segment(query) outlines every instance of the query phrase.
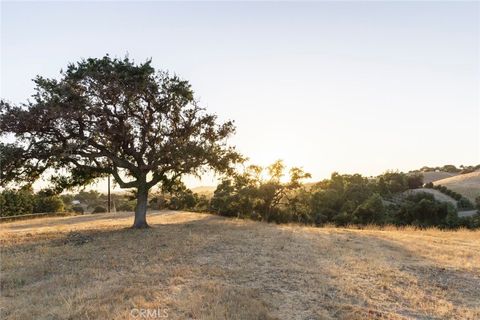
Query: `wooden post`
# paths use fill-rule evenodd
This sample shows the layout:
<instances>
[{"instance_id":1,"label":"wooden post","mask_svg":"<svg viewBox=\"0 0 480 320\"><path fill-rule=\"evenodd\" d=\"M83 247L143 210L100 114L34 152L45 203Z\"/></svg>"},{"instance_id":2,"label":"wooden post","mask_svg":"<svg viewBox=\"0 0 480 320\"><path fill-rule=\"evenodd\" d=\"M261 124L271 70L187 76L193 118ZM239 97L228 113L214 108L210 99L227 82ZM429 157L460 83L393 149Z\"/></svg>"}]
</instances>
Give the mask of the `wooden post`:
<instances>
[{"instance_id":1,"label":"wooden post","mask_svg":"<svg viewBox=\"0 0 480 320\"><path fill-rule=\"evenodd\" d=\"M108 175L108 208L107 210L109 214L111 211L111 200L110 183L110 175Z\"/></svg>"}]
</instances>

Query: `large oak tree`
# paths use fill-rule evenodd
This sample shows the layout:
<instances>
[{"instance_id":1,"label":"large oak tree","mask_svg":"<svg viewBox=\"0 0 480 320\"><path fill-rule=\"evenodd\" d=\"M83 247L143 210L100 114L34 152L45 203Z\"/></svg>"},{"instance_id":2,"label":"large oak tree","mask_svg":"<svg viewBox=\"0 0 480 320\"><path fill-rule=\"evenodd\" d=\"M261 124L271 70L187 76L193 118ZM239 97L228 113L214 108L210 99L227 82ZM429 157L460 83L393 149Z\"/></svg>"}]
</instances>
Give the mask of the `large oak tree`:
<instances>
[{"instance_id":1,"label":"large oak tree","mask_svg":"<svg viewBox=\"0 0 480 320\"><path fill-rule=\"evenodd\" d=\"M0 135L14 136L14 143L0 145L2 178L1 183L27 181L31 182L41 177L47 168L54 168L56 173L51 179L57 190L87 184L101 177L112 174L120 188L136 188L137 202L133 227L138 228L147 227L146 214L148 193L151 188L160 184L165 188L176 183L185 174L199 174L208 168L223 173L229 171L233 164L243 159L225 140L235 132L233 122L218 123L217 117L198 106L189 83L165 72L157 72L152 66L150 60L137 65L130 59L116 59L106 56L100 59L87 59L68 66L59 79L35 78L36 92L26 104L14 105L2 100L0 106Z\"/></svg>"}]
</instances>

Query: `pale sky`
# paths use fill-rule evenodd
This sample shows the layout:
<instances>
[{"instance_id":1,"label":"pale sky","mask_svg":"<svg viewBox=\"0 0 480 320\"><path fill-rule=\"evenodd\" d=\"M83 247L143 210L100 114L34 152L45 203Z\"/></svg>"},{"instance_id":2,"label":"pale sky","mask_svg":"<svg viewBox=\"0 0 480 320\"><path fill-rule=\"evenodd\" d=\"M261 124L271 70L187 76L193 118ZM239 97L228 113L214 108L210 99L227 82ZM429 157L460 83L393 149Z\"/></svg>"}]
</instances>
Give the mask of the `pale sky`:
<instances>
[{"instance_id":1,"label":"pale sky","mask_svg":"<svg viewBox=\"0 0 480 320\"><path fill-rule=\"evenodd\" d=\"M480 115L479 106L480 76L480 4L476 2L307 2L303 3L269 2L140 2L73 2L1 2L1 97L14 102L24 102L33 92L32 78L38 75L57 77L60 69L82 58L110 55L120 57L127 54L139 63L151 57L156 68L169 70L190 81L201 104L221 118L235 120L238 134L230 141L254 163L264 165L281 158L290 166L301 166L317 180L329 176L332 171L377 175L390 168L406 171L426 165L461 164L480 164ZM188 181L188 185L215 184L211 177L200 181Z\"/></svg>"}]
</instances>

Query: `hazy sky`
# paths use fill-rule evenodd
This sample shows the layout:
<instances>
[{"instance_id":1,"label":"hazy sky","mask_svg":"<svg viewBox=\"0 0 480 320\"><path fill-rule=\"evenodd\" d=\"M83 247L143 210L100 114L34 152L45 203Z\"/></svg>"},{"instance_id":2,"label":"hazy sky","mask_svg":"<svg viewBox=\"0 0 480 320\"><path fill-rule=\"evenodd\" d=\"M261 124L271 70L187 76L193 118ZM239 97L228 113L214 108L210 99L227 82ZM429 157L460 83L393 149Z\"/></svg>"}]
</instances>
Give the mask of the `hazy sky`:
<instances>
[{"instance_id":1,"label":"hazy sky","mask_svg":"<svg viewBox=\"0 0 480 320\"><path fill-rule=\"evenodd\" d=\"M284 159L286 164L303 166L316 180L327 176L332 172L378 174L388 169L410 170L424 165L463 164L480 164L480 122L479 101L480 79L479 47L480 39L480 4L476 2L312 2L305 3L263 2L226 3L112 2L81 3L77 2L23 3L1 2L1 97L16 102L24 101L33 93L32 78L37 74L53 77L70 62L89 57L100 57L106 53L120 57L127 55L139 62L151 56L155 67L169 70L190 81L200 102L223 119L234 119L239 130L231 141L254 163L265 165L277 159Z\"/></svg>"}]
</instances>

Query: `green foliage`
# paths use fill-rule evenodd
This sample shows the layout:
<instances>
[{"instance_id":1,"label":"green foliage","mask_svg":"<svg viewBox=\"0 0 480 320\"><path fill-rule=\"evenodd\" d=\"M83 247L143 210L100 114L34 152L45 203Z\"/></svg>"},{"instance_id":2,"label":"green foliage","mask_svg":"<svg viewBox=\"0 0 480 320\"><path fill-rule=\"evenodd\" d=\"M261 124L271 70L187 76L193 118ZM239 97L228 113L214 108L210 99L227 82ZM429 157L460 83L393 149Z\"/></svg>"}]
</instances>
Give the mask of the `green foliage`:
<instances>
[{"instance_id":1,"label":"green foliage","mask_svg":"<svg viewBox=\"0 0 480 320\"><path fill-rule=\"evenodd\" d=\"M302 221L306 219L305 204L300 202L300 198L305 200L305 194L301 195L301 190L304 188L301 182L304 178L309 178L311 174L305 173L301 168L292 168L289 172L289 182L283 182L281 181L285 173L285 167L282 161L277 161L266 168L254 165L247 167L244 171L228 177L221 182L215 191L211 203L211 209L221 215L230 216L244 217L267 221L273 221L278 223L296 220ZM265 172L266 178L261 177ZM302 208L300 212L294 210Z\"/></svg>"},{"instance_id":2,"label":"green foliage","mask_svg":"<svg viewBox=\"0 0 480 320\"><path fill-rule=\"evenodd\" d=\"M235 132L232 120L220 124L216 115L206 113L194 98L193 90L188 82L166 72L157 72L149 60L138 65L129 58L118 59L107 55L99 59L91 58L70 64L57 80L39 76L35 78L35 93L29 101L20 105L15 105L4 100L0 100L0 136L12 135L16 140L10 145L0 144L1 176L0 184L27 182L38 179L47 168L52 168L67 175L56 175L51 180L57 192L73 187L86 185L101 177L112 175L120 188L137 189L137 207L135 227L143 228L147 226L145 217L149 190L157 185L168 185L186 175L197 175L208 169L221 173L231 172L233 164L242 162L243 157L225 140Z\"/></svg>"},{"instance_id":3,"label":"green foliage","mask_svg":"<svg viewBox=\"0 0 480 320\"><path fill-rule=\"evenodd\" d=\"M470 210L475 208L475 205L468 199L464 197L460 194L442 185L433 185L433 183L429 183L424 186L427 188L429 188L437 190L448 196L449 196L457 201L457 205L459 209L464 210Z\"/></svg>"},{"instance_id":4,"label":"green foliage","mask_svg":"<svg viewBox=\"0 0 480 320\"><path fill-rule=\"evenodd\" d=\"M358 174L350 175L340 175L337 173L333 173L330 179L324 180L313 186L310 205L311 209L311 214L314 219L316 224L320 224L328 222L332 222L338 225L344 225L354 223L369 223L367 215L368 208L375 202L375 193L381 188L372 181ZM365 206L361 209L358 208L363 204ZM386 180L379 179L382 183Z\"/></svg>"},{"instance_id":5,"label":"green foliage","mask_svg":"<svg viewBox=\"0 0 480 320\"><path fill-rule=\"evenodd\" d=\"M468 166L460 165L458 169L455 165L443 165L445 166L431 167L425 166L420 169L421 172L429 172L435 171L444 172L455 173L464 174L473 172L479 169L480 169L480 165L476 165Z\"/></svg>"},{"instance_id":6,"label":"green foliage","mask_svg":"<svg viewBox=\"0 0 480 320\"><path fill-rule=\"evenodd\" d=\"M432 188L435 189L449 196L458 201L462 198L462 195L458 193L453 191L442 185L436 185Z\"/></svg>"},{"instance_id":7,"label":"green foliage","mask_svg":"<svg viewBox=\"0 0 480 320\"><path fill-rule=\"evenodd\" d=\"M84 208L81 206L73 206L72 209L73 212L83 214L84 212Z\"/></svg>"},{"instance_id":8,"label":"green foliage","mask_svg":"<svg viewBox=\"0 0 480 320\"><path fill-rule=\"evenodd\" d=\"M131 212L135 210L135 201L133 200L129 200L131 201L122 201L116 206L116 210L119 211L124 211Z\"/></svg>"},{"instance_id":9,"label":"green foliage","mask_svg":"<svg viewBox=\"0 0 480 320\"><path fill-rule=\"evenodd\" d=\"M346 226L352 223L353 219L352 215L347 213L348 212L341 212L333 217L332 222L334 222L336 226Z\"/></svg>"},{"instance_id":10,"label":"green foliage","mask_svg":"<svg viewBox=\"0 0 480 320\"><path fill-rule=\"evenodd\" d=\"M395 223L399 225L415 225L420 227L441 226L446 224L445 220L448 214L457 215L455 208L449 204L436 201L432 194L424 193L417 193L407 197L407 202L399 208L399 209L395 214Z\"/></svg>"},{"instance_id":11,"label":"green foliage","mask_svg":"<svg viewBox=\"0 0 480 320\"><path fill-rule=\"evenodd\" d=\"M190 190L186 188L183 190L179 190L172 194L168 205L169 209L174 210L182 210L191 209L195 208L197 201L197 199L191 190Z\"/></svg>"},{"instance_id":12,"label":"green foliage","mask_svg":"<svg viewBox=\"0 0 480 320\"><path fill-rule=\"evenodd\" d=\"M51 190L45 189L47 190L42 190L37 193L34 197L34 213L47 213L60 212L64 211L64 205L62 199Z\"/></svg>"},{"instance_id":13,"label":"green foliage","mask_svg":"<svg viewBox=\"0 0 480 320\"><path fill-rule=\"evenodd\" d=\"M458 201L457 204L458 208L462 210L471 210L475 208L474 204L468 199L462 196Z\"/></svg>"},{"instance_id":14,"label":"green foliage","mask_svg":"<svg viewBox=\"0 0 480 320\"><path fill-rule=\"evenodd\" d=\"M92 212L93 214L98 213L103 213L107 212L107 209L105 207L101 206L97 206L97 208L96 206Z\"/></svg>"},{"instance_id":15,"label":"green foliage","mask_svg":"<svg viewBox=\"0 0 480 320\"><path fill-rule=\"evenodd\" d=\"M433 182L430 182L426 183L424 187L426 188L433 189L434 187L434 186Z\"/></svg>"},{"instance_id":16,"label":"green foliage","mask_svg":"<svg viewBox=\"0 0 480 320\"><path fill-rule=\"evenodd\" d=\"M320 189L312 192L311 201L311 206L312 212L316 215L321 215L325 217L327 221L331 220L340 210L343 206L344 201L343 194L336 190L328 189Z\"/></svg>"},{"instance_id":17,"label":"green foliage","mask_svg":"<svg viewBox=\"0 0 480 320\"><path fill-rule=\"evenodd\" d=\"M354 221L359 224L382 224L384 220L385 209L383 203L381 196L376 193L371 196L355 209L353 213Z\"/></svg>"},{"instance_id":18,"label":"green foliage","mask_svg":"<svg viewBox=\"0 0 480 320\"><path fill-rule=\"evenodd\" d=\"M154 194L149 201L149 208L156 210L168 209L173 210L184 210L202 212L209 211L210 201L205 195L201 195L194 193L189 189L180 181L176 181L176 182Z\"/></svg>"},{"instance_id":19,"label":"green foliage","mask_svg":"<svg viewBox=\"0 0 480 320\"><path fill-rule=\"evenodd\" d=\"M3 190L0 194L0 216L13 216L18 215L29 214L33 213L34 203L34 196L32 190L29 188L23 188L18 190L12 189L7 189Z\"/></svg>"},{"instance_id":20,"label":"green foliage","mask_svg":"<svg viewBox=\"0 0 480 320\"><path fill-rule=\"evenodd\" d=\"M231 177L224 179L217 187L211 200L211 209L215 212L222 215L227 216L248 217L258 219L261 217L255 211L256 207L261 203L257 196L260 183L259 178L253 175L253 167L251 166L241 174L236 174Z\"/></svg>"},{"instance_id":21,"label":"green foliage","mask_svg":"<svg viewBox=\"0 0 480 320\"><path fill-rule=\"evenodd\" d=\"M421 172L431 172L435 171L444 172L455 173L459 173L464 169L468 169L472 167L467 167L461 166L461 169L458 168L454 165L443 165L445 166L431 167L425 166L420 169Z\"/></svg>"},{"instance_id":22,"label":"green foliage","mask_svg":"<svg viewBox=\"0 0 480 320\"><path fill-rule=\"evenodd\" d=\"M71 211L72 209L73 211L72 202L74 199L74 195L72 194L63 194L59 196L62 201L64 206L64 210L67 211Z\"/></svg>"},{"instance_id":23,"label":"green foliage","mask_svg":"<svg viewBox=\"0 0 480 320\"><path fill-rule=\"evenodd\" d=\"M422 173L414 173L407 175L407 181L408 189L415 189L419 188L423 186L423 183L424 177Z\"/></svg>"},{"instance_id":24,"label":"green foliage","mask_svg":"<svg viewBox=\"0 0 480 320\"><path fill-rule=\"evenodd\" d=\"M439 170L442 171L452 173L457 173L461 171L460 169L456 168L456 166L452 165L445 165Z\"/></svg>"},{"instance_id":25,"label":"green foliage","mask_svg":"<svg viewBox=\"0 0 480 320\"><path fill-rule=\"evenodd\" d=\"M82 204L86 206L88 208L95 208L96 206L103 205L103 201L104 202L101 198L102 195L97 191L93 190L88 191L82 190L81 191L74 195L73 199L78 201Z\"/></svg>"},{"instance_id":26,"label":"green foliage","mask_svg":"<svg viewBox=\"0 0 480 320\"><path fill-rule=\"evenodd\" d=\"M463 227L471 229L476 229L480 228L480 213L477 213L476 215L468 217L463 217L459 218L459 227Z\"/></svg>"},{"instance_id":27,"label":"green foliage","mask_svg":"<svg viewBox=\"0 0 480 320\"><path fill-rule=\"evenodd\" d=\"M257 166L249 166L242 172L223 180L218 186L210 203L212 211L222 215L243 217L280 223L287 222L296 222L319 225L331 223L341 226L352 224L378 224L415 225L421 227L437 226L444 228L471 227L476 224L470 219L459 218L455 208L449 204L437 201L430 193L416 193L407 197L401 202L386 202L384 198L390 199L393 195L400 194L407 189L419 187L424 181L421 175L408 175L397 172L388 172L376 178L367 178L357 174L344 176L334 172L330 179L326 179L307 189L299 183L281 183L283 168L280 163L276 163L266 170ZM269 172L266 179L261 177L264 171Z\"/></svg>"},{"instance_id":28,"label":"green foliage","mask_svg":"<svg viewBox=\"0 0 480 320\"><path fill-rule=\"evenodd\" d=\"M310 224L322 224L321 217L316 217L311 214L311 209L310 205L311 201L311 193L304 188L299 188L296 190L292 191L290 195L286 204L286 211L290 213L292 219L296 222Z\"/></svg>"},{"instance_id":29,"label":"green foliage","mask_svg":"<svg viewBox=\"0 0 480 320\"><path fill-rule=\"evenodd\" d=\"M202 194L200 195L195 193L194 195L196 199L195 207L193 209L194 211L201 212L208 212L210 207L210 200L207 196Z\"/></svg>"},{"instance_id":30,"label":"green foliage","mask_svg":"<svg viewBox=\"0 0 480 320\"><path fill-rule=\"evenodd\" d=\"M382 180L379 186L379 193L383 195L392 194L401 192L405 191L409 189L408 180L408 176L404 173L391 171L387 171L387 172L377 178Z\"/></svg>"}]
</instances>

